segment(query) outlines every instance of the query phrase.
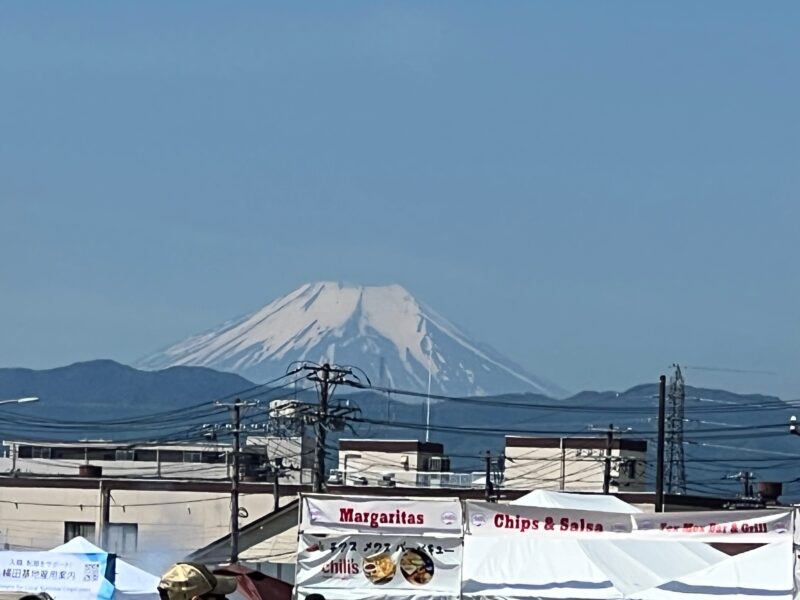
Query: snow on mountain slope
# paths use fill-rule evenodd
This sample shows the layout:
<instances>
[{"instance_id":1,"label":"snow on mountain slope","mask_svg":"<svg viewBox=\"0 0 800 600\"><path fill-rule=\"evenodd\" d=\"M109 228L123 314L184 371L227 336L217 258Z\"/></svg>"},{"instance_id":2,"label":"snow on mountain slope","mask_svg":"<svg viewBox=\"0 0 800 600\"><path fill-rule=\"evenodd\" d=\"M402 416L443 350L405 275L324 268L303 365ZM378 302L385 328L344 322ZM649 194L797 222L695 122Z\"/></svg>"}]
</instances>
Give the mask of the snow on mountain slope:
<instances>
[{"instance_id":1,"label":"snow on mountain slope","mask_svg":"<svg viewBox=\"0 0 800 600\"><path fill-rule=\"evenodd\" d=\"M306 285L254 312L203 334L191 337L139 362L140 368L157 369L178 365L194 365L234 372L255 381L266 381L283 373L292 361L303 360L359 366L368 374L373 384L401 389L426 391L430 365L432 392L449 395L477 395L530 391L556 396L564 394L560 388L530 374L489 347L471 339L457 327L419 302L401 286L365 287L344 286L330 281Z\"/></svg>"}]
</instances>

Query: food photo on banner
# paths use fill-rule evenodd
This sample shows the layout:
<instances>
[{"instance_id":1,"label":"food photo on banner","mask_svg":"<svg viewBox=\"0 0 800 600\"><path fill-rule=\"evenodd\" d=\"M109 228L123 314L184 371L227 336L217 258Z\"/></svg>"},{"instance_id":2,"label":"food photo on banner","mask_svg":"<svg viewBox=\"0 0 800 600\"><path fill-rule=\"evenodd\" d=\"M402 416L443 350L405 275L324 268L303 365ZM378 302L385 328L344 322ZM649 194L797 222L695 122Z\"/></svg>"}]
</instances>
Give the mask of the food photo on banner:
<instances>
[{"instance_id":1,"label":"food photo on banner","mask_svg":"<svg viewBox=\"0 0 800 600\"><path fill-rule=\"evenodd\" d=\"M303 498L300 522L296 587L298 597L314 600L342 598L456 598L460 596L463 537L461 502L457 499L432 499L337 497L308 495Z\"/></svg>"},{"instance_id":2,"label":"food photo on banner","mask_svg":"<svg viewBox=\"0 0 800 600\"><path fill-rule=\"evenodd\" d=\"M45 592L58 600L111 600L115 590L114 585L116 555L101 553L78 554L47 552L21 552L5 551L0 553L0 590L7 591Z\"/></svg>"},{"instance_id":3,"label":"food photo on banner","mask_svg":"<svg viewBox=\"0 0 800 600\"><path fill-rule=\"evenodd\" d=\"M324 590L353 590L359 592L353 596L386 594L390 591L417 592L421 595L431 594L437 596L458 595L460 588L460 570L462 559L461 540L457 538L436 538L355 535L347 536L322 536L303 533L298 554L297 587L304 589L313 589L324 594Z\"/></svg>"}]
</instances>

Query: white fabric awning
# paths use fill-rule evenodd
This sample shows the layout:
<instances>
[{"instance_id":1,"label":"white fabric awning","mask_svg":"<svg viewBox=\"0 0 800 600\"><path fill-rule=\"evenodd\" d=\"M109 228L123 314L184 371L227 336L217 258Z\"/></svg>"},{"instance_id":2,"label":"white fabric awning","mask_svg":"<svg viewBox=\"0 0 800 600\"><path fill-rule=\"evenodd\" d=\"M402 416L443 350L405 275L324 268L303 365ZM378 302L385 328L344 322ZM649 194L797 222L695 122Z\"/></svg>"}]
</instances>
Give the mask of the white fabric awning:
<instances>
[{"instance_id":1,"label":"white fabric awning","mask_svg":"<svg viewBox=\"0 0 800 600\"><path fill-rule=\"evenodd\" d=\"M687 598L694 600L718 600L722 598L735 598L741 600L789 600L794 596L793 584L791 575L794 567L792 541L773 543L729 558L716 564L632 596L638 600L679 600Z\"/></svg>"}]
</instances>

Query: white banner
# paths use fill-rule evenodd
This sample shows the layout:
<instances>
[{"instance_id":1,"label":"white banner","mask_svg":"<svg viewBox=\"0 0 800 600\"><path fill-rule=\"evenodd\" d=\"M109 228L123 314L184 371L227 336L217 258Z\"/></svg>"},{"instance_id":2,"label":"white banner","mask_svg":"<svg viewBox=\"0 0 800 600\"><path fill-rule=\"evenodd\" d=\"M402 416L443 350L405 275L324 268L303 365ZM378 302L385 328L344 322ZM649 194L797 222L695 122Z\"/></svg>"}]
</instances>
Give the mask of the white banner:
<instances>
[{"instance_id":1,"label":"white banner","mask_svg":"<svg viewBox=\"0 0 800 600\"><path fill-rule=\"evenodd\" d=\"M620 537L620 534L629 534L633 528L629 514L521 506L471 501L466 501L466 526L468 534L474 536L519 536L562 537L598 539L605 537Z\"/></svg>"},{"instance_id":2,"label":"white banner","mask_svg":"<svg viewBox=\"0 0 800 600\"><path fill-rule=\"evenodd\" d=\"M460 501L456 498L416 499L402 498L348 497L317 495L303 495L302 500L302 515L299 531L309 533L349 533L360 532L374 534L378 533L453 536L462 536L462 513Z\"/></svg>"},{"instance_id":3,"label":"white banner","mask_svg":"<svg viewBox=\"0 0 800 600\"><path fill-rule=\"evenodd\" d=\"M436 597L458 597L460 593L462 554L462 542L460 538L374 535L361 534L334 536L303 534L300 538L296 584L299 594L304 596L312 592L320 593L327 598L359 598L393 596Z\"/></svg>"},{"instance_id":4,"label":"white banner","mask_svg":"<svg viewBox=\"0 0 800 600\"><path fill-rule=\"evenodd\" d=\"M100 600L110 600L114 592L113 581L115 570L115 556L103 553L97 554L75 554L48 552L16 552L6 551L0 553L0 591L20 591L33 593L46 592L58 600L85 600L93 598Z\"/></svg>"},{"instance_id":5,"label":"white banner","mask_svg":"<svg viewBox=\"0 0 800 600\"><path fill-rule=\"evenodd\" d=\"M755 511L696 512L681 513L639 514L632 515L634 526L633 537L655 541L690 540L711 543L769 543L793 538L793 510L759 510Z\"/></svg>"}]
</instances>

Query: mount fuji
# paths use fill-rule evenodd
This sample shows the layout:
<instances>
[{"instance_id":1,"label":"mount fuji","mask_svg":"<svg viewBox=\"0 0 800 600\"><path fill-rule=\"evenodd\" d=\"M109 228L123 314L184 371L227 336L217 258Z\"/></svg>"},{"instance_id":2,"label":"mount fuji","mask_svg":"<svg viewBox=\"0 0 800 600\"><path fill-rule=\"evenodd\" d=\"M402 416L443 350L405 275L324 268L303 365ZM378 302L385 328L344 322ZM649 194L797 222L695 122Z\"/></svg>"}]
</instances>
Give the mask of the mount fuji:
<instances>
[{"instance_id":1,"label":"mount fuji","mask_svg":"<svg viewBox=\"0 0 800 600\"><path fill-rule=\"evenodd\" d=\"M533 392L561 398L565 393L559 387L533 375L486 345L472 339L459 328L420 302L400 285L374 287L346 286L331 281L307 284L252 313L175 344L138 362L138 368L159 369L180 365L202 366L235 373L254 381L266 381L281 375L292 361L327 362L361 367L374 385L420 392L427 391L429 371L432 393L456 396L475 396L517 392Z\"/></svg>"}]
</instances>

